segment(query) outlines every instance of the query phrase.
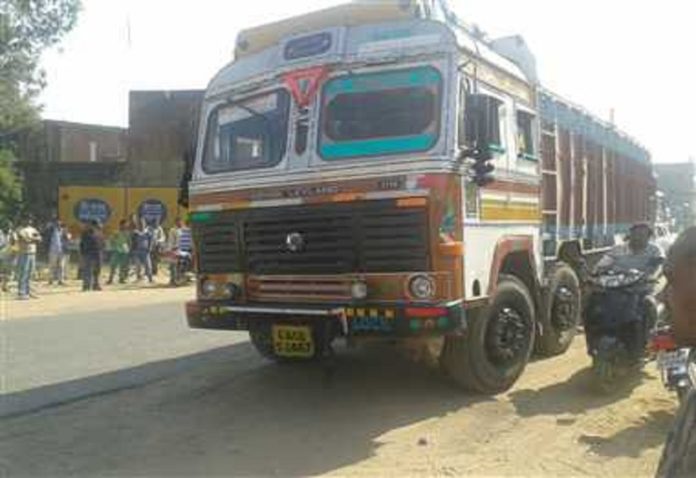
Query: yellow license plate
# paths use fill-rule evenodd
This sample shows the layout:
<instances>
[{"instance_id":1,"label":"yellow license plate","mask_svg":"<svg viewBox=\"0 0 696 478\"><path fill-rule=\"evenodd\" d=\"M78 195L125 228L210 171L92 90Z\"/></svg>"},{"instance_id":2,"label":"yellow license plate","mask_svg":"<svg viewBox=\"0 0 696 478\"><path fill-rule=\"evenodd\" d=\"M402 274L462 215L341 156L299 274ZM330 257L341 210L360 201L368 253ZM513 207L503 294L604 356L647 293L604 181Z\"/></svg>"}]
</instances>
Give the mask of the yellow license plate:
<instances>
[{"instance_id":1,"label":"yellow license plate","mask_svg":"<svg viewBox=\"0 0 696 478\"><path fill-rule=\"evenodd\" d=\"M310 358L314 356L315 350L311 327L307 326L298 326L274 325L272 328L274 351L278 356L285 357L291 357Z\"/></svg>"}]
</instances>

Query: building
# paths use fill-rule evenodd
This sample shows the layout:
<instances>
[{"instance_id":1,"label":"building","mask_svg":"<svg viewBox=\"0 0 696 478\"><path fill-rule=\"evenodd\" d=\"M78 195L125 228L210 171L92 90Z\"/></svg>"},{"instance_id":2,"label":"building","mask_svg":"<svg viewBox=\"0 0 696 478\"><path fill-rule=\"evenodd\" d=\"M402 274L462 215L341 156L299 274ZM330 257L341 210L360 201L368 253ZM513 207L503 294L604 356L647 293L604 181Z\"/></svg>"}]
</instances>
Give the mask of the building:
<instances>
[{"instance_id":1,"label":"building","mask_svg":"<svg viewBox=\"0 0 696 478\"><path fill-rule=\"evenodd\" d=\"M169 187L178 187L184 170L184 153L195 144L200 107L204 92L200 90L183 90L181 91L131 91L129 97L129 124L128 165L124 181L130 186Z\"/></svg>"},{"instance_id":2,"label":"building","mask_svg":"<svg viewBox=\"0 0 696 478\"><path fill-rule=\"evenodd\" d=\"M38 127L20 133L16 139L18 158L17 166L24 178L26 200L31 213L42 222L55 214L59 202L58 191L60 186L118 187L133 188L178 188L184 168L183 155L194 146L203 90L187 90L182 91L132 91L129 96L129 128L125 128L51 120L43 120Z\"/></svg>"},{"instance_id":3,"label":"building","mask_svg":"<svg viewBox=\"0 0 696 478\"><path fill-rule=\"evenodd\" d=\"M114 185L120 181L125 169L127 150L127 129L118 127L86 124L52 120L43 120L37 127L23 132L16 137L17 147L18 167L24 179L25 197L31 213L40 220L45 220L55 213L58 202L58 187L65 184L98 186L103 185Z\"/></svg>"},{"instance_id":4,"label":"building","mask_svg":"<svg viewBox=\"0 0 696 478\"><path fill-rule=\"evenodd\" d=\"M696 188L695 184L696 166L692 160L691 162L663 164L655 164L655 171L657 176L658 186L659 190L664 193L664 205L670 212L671 217L677 230L681 230L696 223Z\"/></svg>"}]
</instances>

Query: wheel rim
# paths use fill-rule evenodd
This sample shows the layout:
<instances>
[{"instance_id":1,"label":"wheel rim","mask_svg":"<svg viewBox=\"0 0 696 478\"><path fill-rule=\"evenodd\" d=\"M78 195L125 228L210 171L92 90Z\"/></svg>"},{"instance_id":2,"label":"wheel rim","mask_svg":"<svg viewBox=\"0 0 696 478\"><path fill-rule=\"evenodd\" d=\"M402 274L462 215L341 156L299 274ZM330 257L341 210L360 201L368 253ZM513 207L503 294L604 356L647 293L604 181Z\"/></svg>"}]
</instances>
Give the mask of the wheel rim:
<instances>
[{"instance_id":1,"label":"wheel rim","mask_svg":"<svg viewBox=\"0 0 696 478\"><path fill-rule=\"evenodd\" d=\"M486 350L490 362L499 367L508 367L517 363L521 357L525 354L529 339L529 326L520 312L510 307L503 307L493 315L487 329L486 340Z\"/></svg>"},{"instance_id":2,"label":"wheel rim","mask_svg":"<svg viewBox=\"0 0 696 478\"><path fill-rule=\"evenodd\" d=\"M551 312L551 318L553 326L560 332L566 332L573 329L576 324L576 301L575 294L567 287L563 286L558 288L554 295Z\"/></svg>"}]
</instances>

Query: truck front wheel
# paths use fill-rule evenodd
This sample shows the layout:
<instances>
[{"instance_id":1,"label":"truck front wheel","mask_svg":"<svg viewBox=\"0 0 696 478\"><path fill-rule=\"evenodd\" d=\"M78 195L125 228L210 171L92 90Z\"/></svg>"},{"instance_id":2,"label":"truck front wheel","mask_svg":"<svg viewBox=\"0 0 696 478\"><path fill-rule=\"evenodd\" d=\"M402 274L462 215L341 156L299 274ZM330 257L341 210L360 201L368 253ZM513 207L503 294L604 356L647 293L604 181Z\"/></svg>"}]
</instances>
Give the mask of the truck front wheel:
<instances>
[{"instance_id":1,"label":"truck front wheel","mask_svg":"<svg viewBox=\"0 0 696 478\"><path fill-rule=\"evenodd\" d=\"M441 357L442 366L449 377L458 385L466 389L485 394L494 394L501 393L511 388L526 367L533 349L535 336L534 309L533 301L525 284L514 276L501 275L497 290L489 305L467 318L467 333L462 336L450 336L446 338Z\"/></svg>"}]
</instances>

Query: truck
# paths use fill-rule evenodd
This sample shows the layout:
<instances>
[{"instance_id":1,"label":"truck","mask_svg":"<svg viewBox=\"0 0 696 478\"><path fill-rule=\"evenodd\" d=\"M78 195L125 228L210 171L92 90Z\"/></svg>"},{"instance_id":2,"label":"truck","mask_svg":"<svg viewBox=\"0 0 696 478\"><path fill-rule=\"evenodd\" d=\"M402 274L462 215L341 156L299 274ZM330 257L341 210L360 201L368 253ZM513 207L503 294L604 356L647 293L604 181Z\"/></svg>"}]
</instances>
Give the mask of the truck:
<instances>
[{"instance_id":1,"label":"truck","mask_svg":"<svg viewBox=\"0 0 696 478\"><path fill-rule=\"evenodd\" d=\"M559 355L569 348L581 321L583 264L615 245L633 222L651 220L655 186L649 153L629 136L538 84L533 56L520 36L490 41L455 15L444 1L391 1L350 3L239 32L233 61L218 72L206 89L187 190L195 248L197 296L185 306L190 328L247 331L254 346L264 356L279 361L298 361L331 356L334 340L436 344L443 372L463 389L497 395L513 386L533 354Z\"/></svg>"}]
</instances>

